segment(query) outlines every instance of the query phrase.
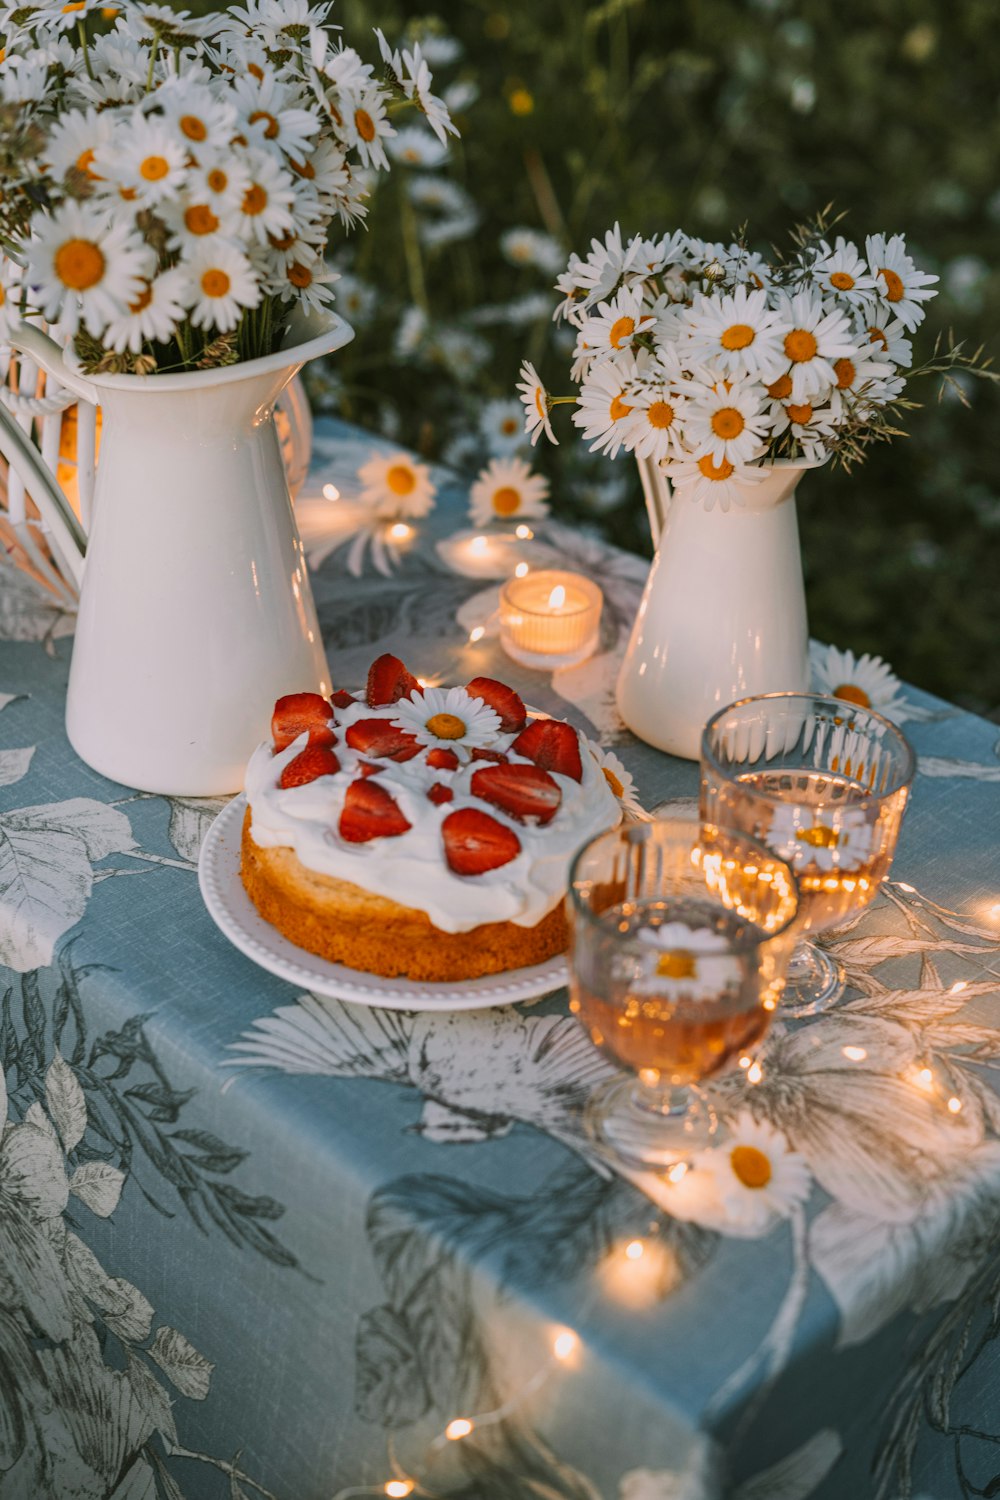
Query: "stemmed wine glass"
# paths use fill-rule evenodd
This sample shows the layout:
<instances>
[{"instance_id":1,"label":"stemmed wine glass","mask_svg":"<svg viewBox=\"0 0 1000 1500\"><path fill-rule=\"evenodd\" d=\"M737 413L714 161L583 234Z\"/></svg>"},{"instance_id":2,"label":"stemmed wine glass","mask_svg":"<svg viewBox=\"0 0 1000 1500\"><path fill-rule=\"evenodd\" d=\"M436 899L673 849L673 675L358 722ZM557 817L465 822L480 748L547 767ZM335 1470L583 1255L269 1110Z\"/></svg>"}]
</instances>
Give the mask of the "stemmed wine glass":
<instances>
[{"instance_id":1,"label":"stemmed wine glass","mask_svg":"<svg viewBox=\"0 0 1000 1500\"><path fill-rule=\"evenodd\" d=\"M891 865L915 769L915 757L907 740L894 725L874 711L841 700L812 694L774 694L744 699L716 713L704 728L701 751L701 814L706 826L720 823L743 830L786 860L795 871L800 893L799 934L830 931L861 911L874 898ZM804 940L797 946L790 965L783 1000L795 1015L806 1015L830 1008L844 991L842 967L825 951Z\"/></svg>"},{"instance_id":2,"label":"stemmed wine glass","mask_svg":"<svg viewBox=\"0 0 1000 1500\"><path fill-rule=\"evenodd\" d=\"M781 990L792 947L798 896L791 866L743 833L715 827L706 835L697 819L665 819L625 825L596 837L577 854L571 870L568 904L572 929L570 1005L596 1046L631 1073L601 1088L590 1101L585 1123L593 1138L632 1166L661 1168L685 1159L710 1141L716 1122L710 1103L697 1087L758 1043L767 1030Z\"/></svg>"}]
</instances>

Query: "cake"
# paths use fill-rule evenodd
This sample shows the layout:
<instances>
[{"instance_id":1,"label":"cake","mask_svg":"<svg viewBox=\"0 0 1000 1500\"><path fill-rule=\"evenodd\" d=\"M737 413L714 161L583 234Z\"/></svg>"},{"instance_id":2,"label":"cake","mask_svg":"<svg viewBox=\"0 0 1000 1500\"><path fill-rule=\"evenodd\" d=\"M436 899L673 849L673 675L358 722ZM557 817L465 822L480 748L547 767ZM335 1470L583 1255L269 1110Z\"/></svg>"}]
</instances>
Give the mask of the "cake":
<instances>
[{"instance_id":1,"label":"cake","mask_svg":"<svg viewBox=\"0 0 1000 1500\"><path fill-rule=\"evenodd\" d=\"M430 981L464 980L544 962L567 948L564 902L572 856L588 839L620 822L621 808L595 748L567 722L530 713L512 688L482 676L459 688L423 687L397 657L384 655L372 665L363 695L295 693L277 700L272 721L272 740L259 746L248 764L241 858L242 883L260 915L294 944L335 963L380 975Z\"/></svg>"}]
</instances>

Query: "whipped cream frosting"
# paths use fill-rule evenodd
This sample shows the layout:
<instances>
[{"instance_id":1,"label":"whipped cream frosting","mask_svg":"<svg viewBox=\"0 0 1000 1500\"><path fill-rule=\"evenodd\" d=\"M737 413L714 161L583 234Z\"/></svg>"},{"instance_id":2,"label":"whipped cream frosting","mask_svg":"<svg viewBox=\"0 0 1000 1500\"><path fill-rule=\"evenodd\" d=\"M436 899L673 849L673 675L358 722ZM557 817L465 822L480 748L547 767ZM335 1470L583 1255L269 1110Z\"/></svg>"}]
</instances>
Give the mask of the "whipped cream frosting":
<instances>
[{"instance_id":1,"label":"whipped cream frosting","mask_svg":"<svg viewBox=\"0 0 1000 1500\"><path fill-rule=\"evenodd\" d=\"M622 811L584 735L579 735L583 781L550 772L562 792L562 804L545 827L523 823L470 792L471 776L489 762L472 759L452 773L426 765L427 746L409 762L397 763L359 752L346 745L345 730L358 720L379 718L401 724L397 704L371 708L363 700L336 711L333 723L340 771L302 786L282 790L278 783L283 769L308 745L307 732L276 754L268 741L259 746L248 764L245 787L252 817L251 834L258 847L291 847L306 869L349 882L423 913L442 931L459 934L484 923L508 921L527 928L537 925L565 896L571 859L584 842L619 823ZM516 832L521 852L503 867L472 876L457 876L446 863L441 825L455 809L475 807ZM340 839L338 827L347 787L359 776L362 759L381 766L375 779L394 799L412 828L403 834L354 844ZM518 734L497 731L489 747L508 755L511 764L532 763L509 749ZM427 790L438 781L454 791L454 800L438 805L428 799ZM457 748L442 740L440 748Z\"/></svg>"}]
</instances>

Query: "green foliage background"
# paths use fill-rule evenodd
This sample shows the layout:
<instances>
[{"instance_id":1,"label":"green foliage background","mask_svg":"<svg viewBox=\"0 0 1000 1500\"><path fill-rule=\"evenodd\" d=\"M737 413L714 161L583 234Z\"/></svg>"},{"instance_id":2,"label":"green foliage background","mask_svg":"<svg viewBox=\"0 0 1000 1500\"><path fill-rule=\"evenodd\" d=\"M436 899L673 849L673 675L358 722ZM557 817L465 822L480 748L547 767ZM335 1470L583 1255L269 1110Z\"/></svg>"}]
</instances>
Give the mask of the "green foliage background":
<instances>
[{"instance_id":1,"label":"green foliage background","mask_svg":"<svg viewBox=\"0 0 1000 1500\"><path fill-rule=\"evenodd\" d=\"M677 227L710 239L727 239L747 220L752 244L762 249L830 201L848 213L842 232L862 243L866 232L903 231L918 265L942 274L941 291L913 342L916 363L929 356L939 329L996 348L1000 293L996 246L1000 209L1000 38L995 0L725 0L451 0L431 21L394 0L338 0L336 20L369 60L368 27L378 23L394 42L406 27L447 33L463 44L458 62L435 70L435 90L458 78L475 84L479 98L457 115L463 136L444 172L467 188L481 216L475 233L439 249L418 251L431 320L462 326L479 307L550 287L551 277L509 265L498 248L502 230L518 224L545 230L579 253L618 218L624 231L651 234ZM969 380L969 409L928 383L906 391L925 405L906 419L911 438L888 445L850 475L823 469L802 481L799 507L812 633L840 645L881 654L906 678L965 705L1000 718L1000 470L997 458L1000 387ZM544 316L524 328L483 329L491 349L473 374L459 377L431 355L429 368L401 363L391 344L402 306L419 298L400 209L406 171L397 167L376 197L369 228L351 242L378 294L375 317L338 361L336 398L346 413L437 456L474 423L481 398L512 394L521 357L533 357L552 390L569 392L568 359ZM595 473L565 419L559 449L535 449L536 463L551 475L555 510L596 523L629 546L650 550L636 477L628 456L598 466L629 476L627 497L611 511L587 508Z\"/></svg>"}]
</instances>

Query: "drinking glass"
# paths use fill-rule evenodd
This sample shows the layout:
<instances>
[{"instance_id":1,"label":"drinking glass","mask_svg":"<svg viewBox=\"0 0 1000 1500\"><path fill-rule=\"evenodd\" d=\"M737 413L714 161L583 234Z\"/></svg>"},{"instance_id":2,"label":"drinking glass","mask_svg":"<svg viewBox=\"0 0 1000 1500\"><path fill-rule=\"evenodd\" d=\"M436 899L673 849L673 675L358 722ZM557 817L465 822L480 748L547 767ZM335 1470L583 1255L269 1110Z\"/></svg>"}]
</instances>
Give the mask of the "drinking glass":
<instances>
[{"instance_id":1,"label":"drinking glass","mask_svg":"<svg viewBox=\"0 0 1000 1500\"><path fill-rule=\"evenodd\" d=\"M895 726L873 710L816 694L772 694L742 700L718 712L707 722L701 742L701 815L707 827L719 822L737 828L765 844L793 867L801 896L797 924L800 934L830 931L861 911L874 898L891 865L916 763L910 744ZM794 952L782 1000L794 1015L806 1015L830 1008L844 991L842 966L816 944L801 941Z\"/></svg>"},{"instance_id":2,"label":"drinking glass","mask_svg":"<svg viewBox=\"0 0 1000 1500\"><path fill-rule=\"evenodd\" d=\"M697 1086L718 1074L763 1038L777 1002L793 945L798 896L791 866L742 832L715 827L707 836L696 819L664 819L625 825L592 840L578 853L571 868L568 904L572 929L570 1006L597 1047L632 1075L614 1080L591 1098L585 1122L592 1137L632 1166L660 1168L683 1160L708 1143L716 1126L711 1104Z\"/></svg>"}]
</instances>

